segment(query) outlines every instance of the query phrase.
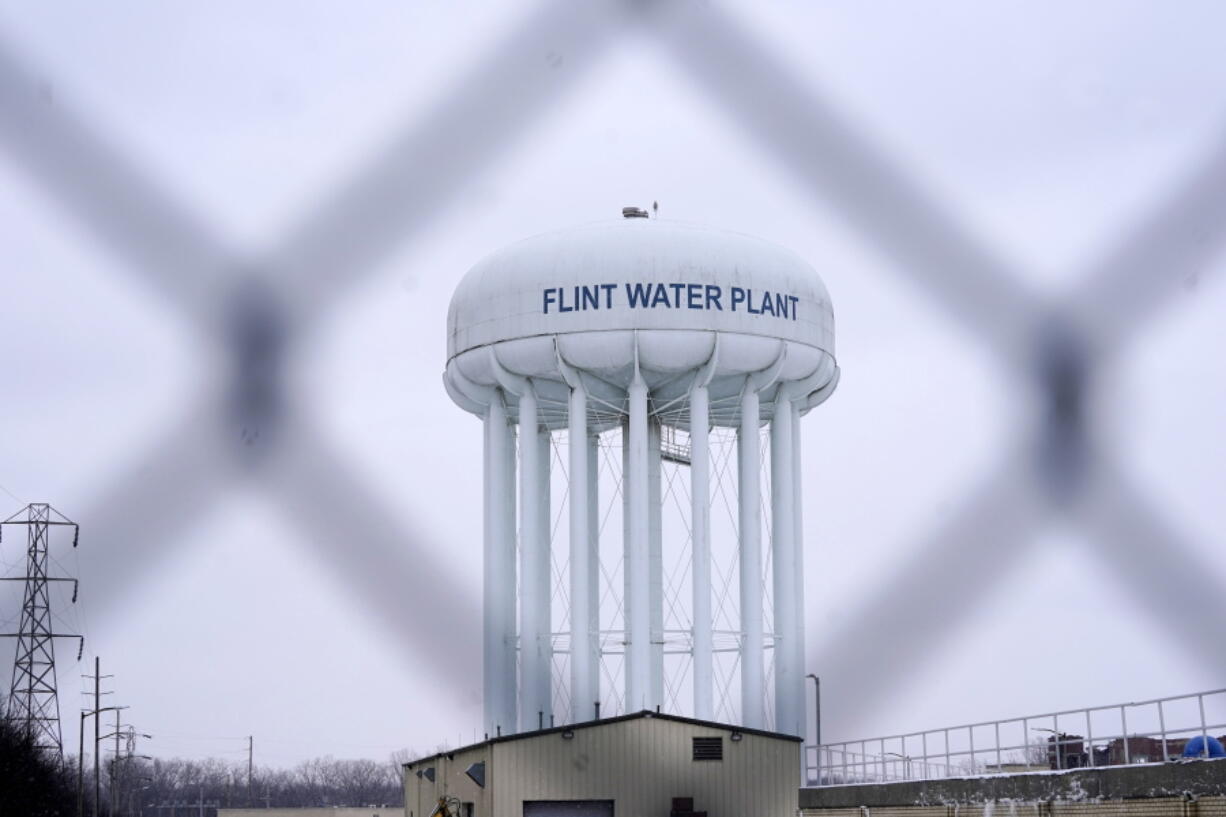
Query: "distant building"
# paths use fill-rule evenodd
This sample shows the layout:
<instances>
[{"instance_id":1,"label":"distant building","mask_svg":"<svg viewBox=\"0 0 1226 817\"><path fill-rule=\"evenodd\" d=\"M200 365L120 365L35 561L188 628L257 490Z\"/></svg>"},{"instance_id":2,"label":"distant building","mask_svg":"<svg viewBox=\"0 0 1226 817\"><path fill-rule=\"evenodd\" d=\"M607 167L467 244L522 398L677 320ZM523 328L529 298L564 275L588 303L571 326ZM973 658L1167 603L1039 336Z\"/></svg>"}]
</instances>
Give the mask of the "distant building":
<instances>
[{"instance_id":1,"label":"distant building","mask_svg":"<svg viewBox=\"0 0 1226 817\"><path fill-rule=\"evenodd\" d=\"M794 815L798 809L801 740L794 736L644 711L622 716L494 738L474 745L434 755L405 764L405 817L430 817L445 810L453 817L606 817L668 813L673 817L742 817L753 814Z\"/></svg>"},{"instance_id":2,"label":"distant building","mask_svg":"<svg viewBox=\"0 0 1226 817\"><path fill-rule=\"evenodd\" d=\"M1191 738L1167 738L1164 748L1162 739L1142 736L1128 736L1127 741L1127 757L1125 753L1125 741L1119 737L1104 747L1097 748L1095 758L1096 765L1156 762L1162 762L1181 758ZM1226 740L1219 736L1218 741Z\"/></svg>"},{"instance_id":3,"label":"distant building","mask_svg":"<svg viewBox=\"0 0 1226 817\"><path fill-rule=\"evenodd\" d=\"M1048 763L1050 769L1073 769L1091 766L1098 767L1142 763L1154 763L1180 759L1191 738L1166 738L1165 745L1161 738L1137 735L1114 739L1103 745L1093 746L1093 763L1086 752L1084 737L1080 735L1060 733L1048 737L1047 744ZM1216 738L1220 742L1226 742L1226 736Z\"/></svg>"},{"instance_id":4,"label":"distant building","mask_svg":"<svg viewBox=\"0 0 1226 817\"><path fill-rule=\"evenodd\" d=\"M1053 769L1067 769L1078 768L1088 765L1086 756L1084 738L1079 735L1060 733L1049 736L1047 740L1048 747L1047 751L1049 768Z\"/></svg>"}]
</instances>

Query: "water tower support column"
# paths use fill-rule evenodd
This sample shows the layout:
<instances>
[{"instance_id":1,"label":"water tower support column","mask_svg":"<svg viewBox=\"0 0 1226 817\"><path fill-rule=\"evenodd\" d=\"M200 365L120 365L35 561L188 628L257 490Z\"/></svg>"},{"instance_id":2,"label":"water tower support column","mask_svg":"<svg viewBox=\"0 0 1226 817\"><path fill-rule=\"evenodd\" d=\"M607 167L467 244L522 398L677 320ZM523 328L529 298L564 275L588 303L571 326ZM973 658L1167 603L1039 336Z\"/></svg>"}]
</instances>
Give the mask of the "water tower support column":
<instances>
[{"instance_id":1,"label":"water tower support column","mask_svg":"<svg viewBox=\"0 0 1226 817\"><path fill-rule=\"evenodd\" d=\"M775 645L775 731L803 736L803 646L800 640L795 577L798 571L794 482L796 453L794 429L794 408L788 388L780 387L776 400L770 431L771 468L772 551Z\"/></svg>"},{"instance_id":2,"label":"water tower support column","mask_svg":"<svg viewBox=\"0 0 1226 817\"><path fill-rule=\"evenodd\" d=\"M626 453L627 471L624 487L627 498L627 519L625 549L626 596L624 605L626 628L626 712L632 712L646 707L651 693L650 608L650 535L648 467L648 389L638 370L637 363L634 377L629 387L629 416Z\"/></svg>"},{"instance_id":3,"label":"water tower support column","mask_svg":"<svg viewBox=\"0 0 1226 817\"><path fill-rule=\"evenodd\" d=\"M516 612L517 578L516 552L517 548L517 504L516 481L517 426L509 422L508 418L503 456L504 476L504 504L502 516L501 540L504 548L502 558L505 569L501 580L506 586L506 599L500 602L500 614L514 616ZM504 732L516 733L518 722L518 675L517 668L518 634L514 620L510 620L503 626L502 647L502 664L500 675L504 680L504 687L501 693L504 717L501 721Z\"/></svg>"},{"instance_id":4,"label":"water tower support column","mask_svg":"<svg viewBox=\"0 0 1226 817\"><path fill-rule=\"evenodd\" d=\"M520 668L518 689L519 729L523 731L537 728L544 715L551 711L551 680L552 658L550 602L549 465L549 431L540 424L538 398L531 380L507 371L501 364L495 351L489 349L489 364L503 392L518 398L521 491L520 496L520 627L519 638ZM515 678L513 649L509 673ZM514 458L512 453L508 466L513 475ZM510 502L514 505L514 489L511 481ZM514 732L514 726L503 728Z\"/></svg>"},{"instance_id":5,"label":"water tower support column","mask_svg":"<svg viewBox=\"0 0 1226 817\"><path fill-rule=\"evenodd\" d=\"M764 683L764 650L761 550L761 508L759 418L760 401L758 392L748 382L741 398L741 422L738 431L738 534L739 542L741 658L741 718L744 725L751 728L762 728L764 717L763 687Z\"/></svg>"},{"instance_id":6,"label":"water tower support column","mask_svg":"<svg viewBox=\"0 0 1226 817\"><path fill-rule=\"evenodd\" d=\"M708 720L713 719L713 655L711 601L711 565L709 497L709 393L704 383L693 387L690 399L691 485L692 577L693 605L693 636L694 710L696 718Z\"/></svg>"},{"instance_id":7,"label":"water tower support column","mask_svg":"<svg viewBox=\"0 0 1226 817\"><path fill-rule=\"evenodd\" d=\"M837 387L841 373L836 365L832 376L815 392L811 389L821 379L812 377L790 387L789 392L794 399L787 401L790 407L792 443L792 493L794 557L793 586L795 616L794 633L795 647L794 660L799 668L797 709L802 720L799 735L804 736L804 704L805 644L804 546L801 462L801 426L800 421L802 408L807 411L825 402Z\"/></svg>"},{"instance_id":8,"label":"water tower support column","mask_svg":"<svg viewBox=\"0 0 1226 817\"><path fill-rule=\"evenodd\" d=\"M741 669L742 723L750 728L763 728L765 724L764 681L764 646L761 535L761 498L760 393L774 383L782 368L786 354L786 344L780 343L778 354L771 365L748 376L741 397L741 420L738 432L739 501L738 528L740 552L740 603L742 636Z\"/></svg>"},{"instance_id":9,"label":"water tower support column","mask_svg":"<svg viewBox=\"0 0 1226 817\"><path fill-rule=\"evenodd\" d=\"M533 730L551 714L551 677L552 663L550 602L549 477L550 467L549 432L539 422L538 401L532 386L528 385L521 394L519 404L521 489L520 504L521 521L520 668L520 730Z\"/></svg>"},{"instance_id":10,"label":"water tower support column","mask_svg":"<svg viewBox=\"0 0 1226 817\"><path fill-rule=\"evenodd\" d=\"M516 687L514 647L515 597L514 531L515 525L514 492L514 444L501 390L495 390L485 415L485 464L484 565L483 578L484 592L483 683L485 706L485 727L491 735L502 729L512 733L516 726Z\"/></svg>"},{"instance_id":11,"label":"water tower support column","mask_svg":"<svg viewBox=\"0 0 1226 817\"><path fill-rule=\"evenodd\" d=\"M570 555L571 627L570 663L571 722L591 719L594 715L593 701L585 700L590 695L596 670L592 662L593 646L596 634L591 632L588 611L592 603L590 581L590 517L588 481L589 477L587 414L587 394L578 374L558 358L570 387L568 426L569 469L568 481Z\"/></svg>"},{"instance_id":12,"label":"water tower support column","mask_svg":"<svg viewBox=\"0 0 1226 817\"><path fill-rule=\"evenodd\" d=\"M793 465L792 485L793 499L793 530L795 561L793 577L796 618L794 629L796 642L795 659L799 668L798 712L802 722L800 735L804 736L805 713L804 690L806 667L805 595L804 569L803 496L801 478L801 446L800 405L798 401L791 402Z\"/></svg>"},{"instance_id":13,"label":"water tower support column","mask_svg":"<svg viewBox=\"0 0 1226 817\"><path fill-rule=\"evenodd\" d=\"M597 432L588 435L588 452L587 456L588 474L587 482L588 492L589 547L588 584L589 601L588 608L589 631L593 634L589 649L592 669L587 700L593 704L600 700L600 667L601 655L599 613L600 583L600 553L599 540L601 517L599 499L599 473L600 455L599 446L600 438Z\"/></svg>"},{"instance_id":14,"label":"water tower support column","mask_svg":"<svg viewBox=\"0 0 1226 817\"><path fill-rule=\"evenodd\" d=\"M664 706L663 679L664 667L662 518L662 458L661 454L662 432L660 422L652 417L648 427L649 544L651 660L650 696L646 708L653 709Z\"/></svg>"}]
</instances>

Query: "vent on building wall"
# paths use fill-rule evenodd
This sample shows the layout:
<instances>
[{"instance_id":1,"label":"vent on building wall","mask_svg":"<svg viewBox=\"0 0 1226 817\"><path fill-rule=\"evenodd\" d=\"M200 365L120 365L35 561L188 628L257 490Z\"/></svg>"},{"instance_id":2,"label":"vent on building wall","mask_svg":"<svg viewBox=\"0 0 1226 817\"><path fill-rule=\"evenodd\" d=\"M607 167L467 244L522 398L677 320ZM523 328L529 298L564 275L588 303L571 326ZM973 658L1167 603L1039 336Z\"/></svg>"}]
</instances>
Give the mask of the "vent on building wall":
<instances>
[{"instance_id":1,"label":"vent on building wall","mask_svg":"<svg viewBox=\"0 0 1226 817\"><path fill-rule=\"evenodd\" d=\"M717 760L716 761L722 760L722 737L694 737L692 740L693 761Z\"/></svg>"}]
</instances>

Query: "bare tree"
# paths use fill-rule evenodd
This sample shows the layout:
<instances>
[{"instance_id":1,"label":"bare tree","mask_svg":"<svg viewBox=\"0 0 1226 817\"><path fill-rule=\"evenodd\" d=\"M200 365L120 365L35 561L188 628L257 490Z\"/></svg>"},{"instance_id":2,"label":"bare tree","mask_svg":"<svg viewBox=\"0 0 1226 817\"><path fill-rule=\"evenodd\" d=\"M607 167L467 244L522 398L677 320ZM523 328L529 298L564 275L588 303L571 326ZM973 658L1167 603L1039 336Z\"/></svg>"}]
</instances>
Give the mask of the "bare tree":
<instances>
[{"instance_id":1,"label":"bare tree","mask_svg":"<svg viewBox=\"0 0 1226 817\"><path fill-rule=\"evenodd\" d=\"M274 807L325 807L385 805L399 805L404 797L399 767L369 759L341 760L328 756L304 761L291 769L257 767L254 776L254 804ZM246 805L246 764L211 758L204 760L169 759L150 762L134 758L129 779L147 778L147 785L141 787L141 803L146 806L201 800L224 807Z\"/></svg>"}]
</instances>

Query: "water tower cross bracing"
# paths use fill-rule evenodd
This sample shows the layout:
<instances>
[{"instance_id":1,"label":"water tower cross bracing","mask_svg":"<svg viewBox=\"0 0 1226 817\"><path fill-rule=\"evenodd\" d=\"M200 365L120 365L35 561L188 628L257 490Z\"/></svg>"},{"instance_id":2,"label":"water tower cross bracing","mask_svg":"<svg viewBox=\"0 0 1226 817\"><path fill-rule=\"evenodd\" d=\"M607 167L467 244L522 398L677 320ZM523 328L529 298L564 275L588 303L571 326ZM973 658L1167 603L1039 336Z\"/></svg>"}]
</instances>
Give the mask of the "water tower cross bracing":
<instances>
[{"instance_id":1,"label":"water tower cross bracing","mask_svg":"<svg viewBox=\"0 0 1226 817\"><path fill-rule=\"evenodd\" d=\"M652 708L803 736L805 722L802 522L800 488L800 418L831 395L838 382L831 302L822 280L805 262L786 250L740 234L648 218L628 207L628 218L531 237L490 256L469 271L452 296L444 386L458 406L482 418L484 433L484 729L492 735Z\"/></svg>"}]
</instances>

